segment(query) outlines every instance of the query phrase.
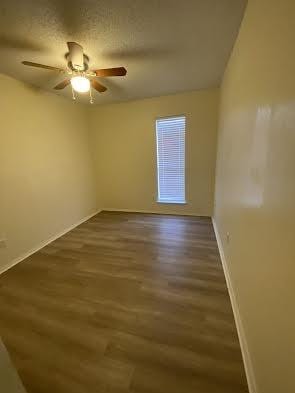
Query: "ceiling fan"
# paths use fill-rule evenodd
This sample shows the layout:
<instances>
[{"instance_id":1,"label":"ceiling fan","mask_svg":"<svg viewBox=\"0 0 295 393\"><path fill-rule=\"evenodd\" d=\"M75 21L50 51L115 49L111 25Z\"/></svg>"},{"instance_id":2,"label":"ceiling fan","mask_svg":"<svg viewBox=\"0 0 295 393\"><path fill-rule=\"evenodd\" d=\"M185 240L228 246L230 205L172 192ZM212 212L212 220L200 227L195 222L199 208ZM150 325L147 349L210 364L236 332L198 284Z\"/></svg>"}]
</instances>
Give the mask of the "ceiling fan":
<instances>
[{"instance_id":1,"label":"ceiling fan","mask_svg":"<svg viewBox=\"0 0 295 393\"><path fill-rule=\"evenodd\" d=\"M75 99L75 92L81 93L85 93L89 92L90 96L90 102L93 103L93 100L91 91L91 87L100 93L106 92L107 88L100 83L94 78L99 77L126 76L127 70L123 67L109 68L105 69L89 70L89 57L84 54L82 46L75 42L67 42L67 44L69 51L65 56L67 61L67 68L64 69L47 65L26 61L21 62L23 65L46 69L58 72L67 75L66 79L61 82L54 87L55 90L59 90L63 89L69 85L71 85L72 89L73 99Z\"/></svg>"}]
</instances>

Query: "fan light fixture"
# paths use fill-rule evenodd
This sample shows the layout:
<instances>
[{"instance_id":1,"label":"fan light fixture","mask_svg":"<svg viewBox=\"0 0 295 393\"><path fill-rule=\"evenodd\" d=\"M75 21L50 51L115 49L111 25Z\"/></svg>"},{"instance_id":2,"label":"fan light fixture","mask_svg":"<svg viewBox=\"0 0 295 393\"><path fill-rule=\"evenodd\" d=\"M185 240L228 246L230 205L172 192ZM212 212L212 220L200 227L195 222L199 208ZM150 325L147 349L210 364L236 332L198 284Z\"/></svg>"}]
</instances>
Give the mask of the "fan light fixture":
<instances>
[{"instance_id":1,"label":"fan light fixture","mask_svg":"<svg viewBox=\"0 0 295 393\"><path fill-rule=\"evenodd\" d=\"M89 91L90 89L90 83L89 79L83 76L75 76L71 78L71 84L73 88L76 92L83 93L85 93Z\"/></svg>"}]
</instances>

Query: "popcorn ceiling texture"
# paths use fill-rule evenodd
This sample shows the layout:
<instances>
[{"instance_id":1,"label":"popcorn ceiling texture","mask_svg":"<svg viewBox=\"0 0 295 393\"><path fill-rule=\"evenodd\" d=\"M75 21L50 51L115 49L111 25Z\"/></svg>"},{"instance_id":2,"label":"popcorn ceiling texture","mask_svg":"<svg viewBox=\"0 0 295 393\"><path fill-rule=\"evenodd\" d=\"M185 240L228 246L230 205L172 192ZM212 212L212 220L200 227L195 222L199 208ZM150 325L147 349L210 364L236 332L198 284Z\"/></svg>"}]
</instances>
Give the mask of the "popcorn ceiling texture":
<instances>
[{"instance_id":1,"label":"popcorn ceiling texture","mask_svg":"<svg viewBox=\"0 0 295 393\"><path fill-rule=\"evenodd\" d=\"M116 102L170 94L185 91L215 87L219 86L223 73L241 21L246 1L242 0L148 0L70 0L1 0L0 9L0 72L50 91L62 77L50 71L26 67L21 64L22 59L63 67L67 64L64 57L67 50L66 41L76 41L83 45L85 51L90 58L90 67L95 68L125 66L129 72L126 77L101 80L110 89L102 95L95 93L96 103ZM55 92L71 98L70 87L61 92Z\"/></svg>"}]
</instances>

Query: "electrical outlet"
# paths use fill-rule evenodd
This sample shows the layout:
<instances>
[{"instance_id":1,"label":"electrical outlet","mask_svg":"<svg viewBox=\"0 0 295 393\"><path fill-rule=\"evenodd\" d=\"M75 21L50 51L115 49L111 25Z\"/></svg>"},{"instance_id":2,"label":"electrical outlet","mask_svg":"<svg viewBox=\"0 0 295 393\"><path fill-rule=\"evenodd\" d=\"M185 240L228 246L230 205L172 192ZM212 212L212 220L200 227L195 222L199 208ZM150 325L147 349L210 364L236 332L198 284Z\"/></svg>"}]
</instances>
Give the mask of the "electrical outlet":
<instances>
[{"instance_id":1,"label":"electrical outlet","mask_svg":"<svg viewBox=\"0 0 295 393\"><path fill-rule=\"evenodd\" d=\"M4 239L0 239L0 248L6 248L7 246L6 239L2 238Z\"/></svg>"},{"instance_id":2,"label":"electrical outlet","mask_svg":"<svg viewBox=\"0 0 295 393\"><path fill-rule=\"evenodd\" d=\"M230 241L230 234L228 231L226 234L226 241L228 245Z\"/></svg>"}]
</instances>

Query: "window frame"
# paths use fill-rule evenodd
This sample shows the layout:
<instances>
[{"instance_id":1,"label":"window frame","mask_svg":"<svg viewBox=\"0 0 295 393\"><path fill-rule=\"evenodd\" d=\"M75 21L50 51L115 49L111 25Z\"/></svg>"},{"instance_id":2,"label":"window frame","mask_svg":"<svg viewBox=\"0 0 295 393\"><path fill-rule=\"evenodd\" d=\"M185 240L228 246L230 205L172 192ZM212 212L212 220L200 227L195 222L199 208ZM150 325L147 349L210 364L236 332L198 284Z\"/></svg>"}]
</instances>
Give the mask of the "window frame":
<instances>
[{"instance_id":1,"label":"window frame","mask_svg":"<svg viewBox=\"0 0 295 393\"><path fill-rule=\"evenodd\" d=\"M162 204L186 205L188 203L187 194L187 188L188 190L187 183L187 142L186 144L187 136L187 130L188 118L187 114L183 113L179 114L166 116L162 116L154 118L155 139L156 143L156 169L157 189L156 202ZM185 119L185 124L184 147L184 201L164 201L160 199L159 198L159 192L160 186L159 182L158 157L158 148L157 125L157 121L160 120L175 118L179 118L177 117L184 117Z\"/></svg>"}]
</instances>

